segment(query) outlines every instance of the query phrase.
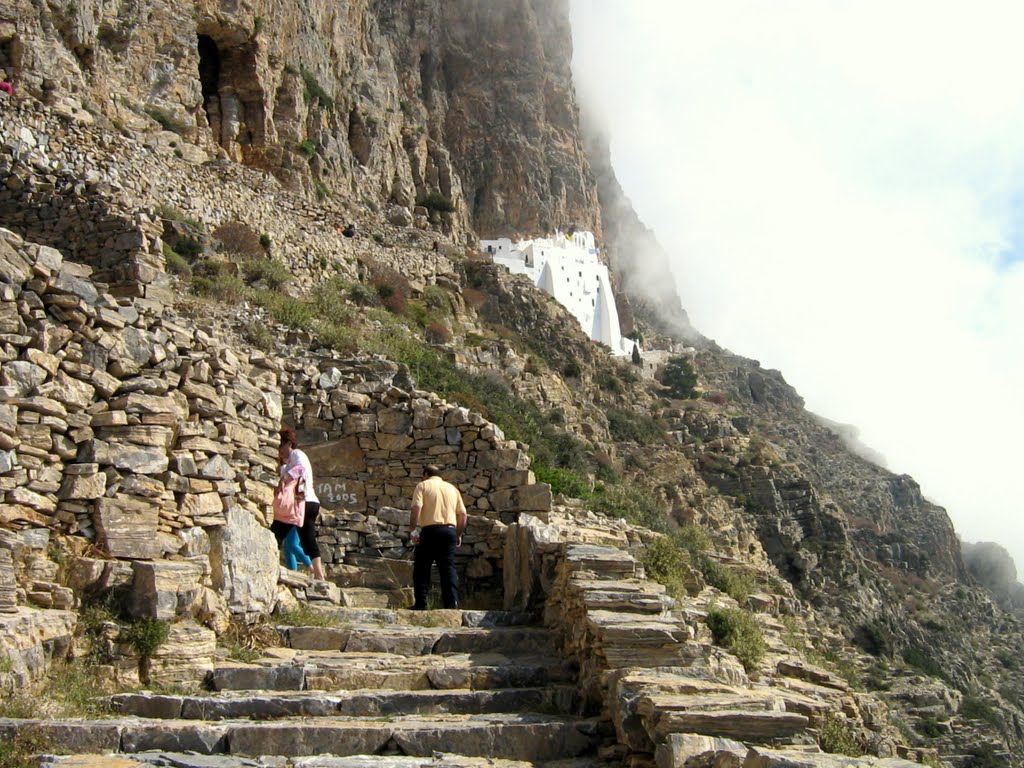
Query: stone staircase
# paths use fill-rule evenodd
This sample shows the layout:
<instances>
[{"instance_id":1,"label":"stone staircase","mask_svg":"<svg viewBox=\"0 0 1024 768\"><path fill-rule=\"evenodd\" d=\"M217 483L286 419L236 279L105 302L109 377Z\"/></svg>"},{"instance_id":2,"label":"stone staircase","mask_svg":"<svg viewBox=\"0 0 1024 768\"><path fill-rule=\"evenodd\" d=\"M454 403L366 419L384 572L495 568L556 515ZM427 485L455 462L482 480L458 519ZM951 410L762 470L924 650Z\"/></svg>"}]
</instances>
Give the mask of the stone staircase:
<instances>
[{"instance_id":1,"label":"stone staircase","mask_svg":"<svg viewBox=\"0 0 1024 768\"><path fill-rule=\"evenodd\" d=\"M266 649L265 656L251 663L220 661L209 676L208 692L172 694L144 691L110 696L112 718L101 720L0 720L0 739L12 739L15 733L38 735L48 750L60 753L148 754L148 761L158 752L170 764L180 764L187 753L236 757L222 765L242 765L248 759L275 756L294 759L320 755L349 756L405 756L430 759L437 755L518 761L536 764L584 756L593 763L604 736L613 736L595 720L581 716L575 669L560 658L554 632L527 622L531 616L509 612L439 611L424 612L331 608L336 626L279 627L280 647Z\"/></svg>"}]
</instances>

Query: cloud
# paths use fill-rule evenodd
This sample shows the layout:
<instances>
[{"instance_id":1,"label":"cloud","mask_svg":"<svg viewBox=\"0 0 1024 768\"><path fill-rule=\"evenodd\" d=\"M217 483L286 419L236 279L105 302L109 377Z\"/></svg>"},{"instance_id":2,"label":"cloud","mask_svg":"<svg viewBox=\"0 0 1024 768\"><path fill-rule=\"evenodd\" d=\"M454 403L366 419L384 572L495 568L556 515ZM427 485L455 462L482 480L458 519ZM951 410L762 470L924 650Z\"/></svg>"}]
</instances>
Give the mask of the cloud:
<instances>
[{"instance_id":1,"label":"cloud","mask_svg":"<svg viewBox=\"0 0 1024 768\"><path fill-rule=\"evenodd\" d=\"M1024 566L1024 510L1013 483L1024 454L1024 160L1024 50L1017 39L1024 7L1007 1L960 4L857 2L696 2L692 0L576 0L573 6L574 68L580 93L608 124L614 167L626 192L672 256L680 294L695 326L725 346L782 371L816 413L859 427L862 441L887 456L891 470L913 474L929 498L946 507L964 539L998 541Z\"/></svg>"}]
</instances>

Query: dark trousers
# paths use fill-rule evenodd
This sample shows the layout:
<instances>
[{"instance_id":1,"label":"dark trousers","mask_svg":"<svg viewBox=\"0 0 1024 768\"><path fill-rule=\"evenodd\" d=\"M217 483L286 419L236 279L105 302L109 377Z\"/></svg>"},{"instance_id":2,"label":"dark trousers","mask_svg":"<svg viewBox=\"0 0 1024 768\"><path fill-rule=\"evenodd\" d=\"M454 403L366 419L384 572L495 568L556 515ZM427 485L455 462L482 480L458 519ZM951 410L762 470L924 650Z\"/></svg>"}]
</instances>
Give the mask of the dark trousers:
<instances>
[{"instance_id":1,"label":"dark trousers","mask_svg":"<svg viewBox=\"0 0 1024 768\"><path fill-rule=\"evenodd\" d=\"M298 528L298 536L304 552L309 558L314 559L321 556L320 550L316 538L316 524L320 507L319 502L305 502L304 521L302 526ZM275 535L279 549L291 529L297 526L274 520L271 525L271 530Z\"/></svg>"},{"instance_id":2,"label":"dark trousers","mask_svg":"<svg viewBox=\"0 0 1024 768\"><path fill-rule=\"evenodd\" d=\"M442 601L445 608L457 608L459 603L458 579L455 567L454 558L456 546L456 526L427 526L421 530L420 541L415 550L413 574L415 599L413 609L424 610L427 606L427 600L431 585L431 567L436 561L440 576Z\"/></svg>"}]
</instances>

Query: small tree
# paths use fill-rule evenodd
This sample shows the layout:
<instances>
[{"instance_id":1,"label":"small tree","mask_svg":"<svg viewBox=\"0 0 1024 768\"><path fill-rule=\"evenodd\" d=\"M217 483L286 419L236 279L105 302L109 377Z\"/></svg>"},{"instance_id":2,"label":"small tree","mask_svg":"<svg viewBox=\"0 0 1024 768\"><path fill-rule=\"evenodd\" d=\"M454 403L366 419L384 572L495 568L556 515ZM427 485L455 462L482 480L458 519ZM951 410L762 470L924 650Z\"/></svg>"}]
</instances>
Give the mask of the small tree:
<instances>
[{"instance_id":1,"label":"small tree","mask_svg":"<svg viewBox=\"0 0 1024 768\"><path fill-rule=\"evenodd\" d=\"M696 393L697 375L688 356L677 356L668 359L661 373L660 378L661 383L668 388L671 396L678 399L685 399L694 397Z\"/></svg>"},{"instance_id":2,"label":"small tree","mask_svg":"<svg viewBox=\"0 0 1024 768\"><path fill-rule=\"evenodd\" d=\"M642 365L642 361L640 353L638 344L634 344L632 349L631 358L632 364L638 367Z\"/></svg>"}]
</instances>

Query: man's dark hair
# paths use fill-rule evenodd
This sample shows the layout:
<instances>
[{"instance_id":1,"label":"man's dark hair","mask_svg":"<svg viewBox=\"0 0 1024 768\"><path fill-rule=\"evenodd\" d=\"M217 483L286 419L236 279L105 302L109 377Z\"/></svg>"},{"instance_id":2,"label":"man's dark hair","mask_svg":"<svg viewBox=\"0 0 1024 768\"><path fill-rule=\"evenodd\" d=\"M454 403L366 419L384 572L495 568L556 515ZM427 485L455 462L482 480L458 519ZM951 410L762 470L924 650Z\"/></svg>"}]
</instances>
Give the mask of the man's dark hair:
<instances>
[{"instance_id":1,"label":"man's dark hair","mask_svg":"<svg viewBox=\"0 0 1024 768\"><path fill-rule=\"evenodd\" d=\"M298 448L298 438L295 430L289 426L281 429L279 433L280 435L281 444L290 444L294 448Z\"/></svg>"},{"instance_id":2,"label":"man's dark hair","mask_svg":"<svg viewBox=\"0 0 1024 768\"><path fill-rule=\"evenodd\" d=\"M423 477L430 477L439 476L441 472L440 468L435 465L425 465L423 469Z\"/></svg>"}]
</instances>

